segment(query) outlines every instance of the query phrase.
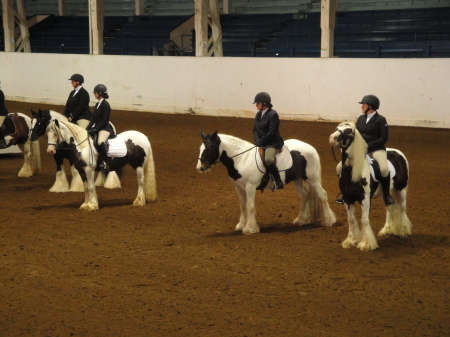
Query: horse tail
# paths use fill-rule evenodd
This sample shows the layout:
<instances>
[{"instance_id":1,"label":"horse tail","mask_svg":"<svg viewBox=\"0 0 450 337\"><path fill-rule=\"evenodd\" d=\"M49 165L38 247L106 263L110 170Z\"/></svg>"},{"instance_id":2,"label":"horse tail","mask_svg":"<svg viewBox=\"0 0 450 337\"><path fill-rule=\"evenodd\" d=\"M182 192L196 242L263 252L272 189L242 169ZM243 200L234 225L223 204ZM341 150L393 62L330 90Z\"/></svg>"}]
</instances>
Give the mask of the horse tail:
<instances>
[{"instance_id":1,"label":"horse tail","mask_svg":"<svg viewBox=\"0 0 450 337\"><path fill-rule=\"evenodd\" d=\"M30 150L32 167L33 173L37 173L40 172L41 168L41 159L40 150L39 139L35 141L30 141Z\"/></svg>"},{"instance_id":2,"label":"horse tail","mask_svg":"<svg viewBox=\"0 0 450 337\"><path fill-rule=\"evenodd\" d=\"M144 192L146 200L152 202L156 201L157 196L156 181L156 176L152 150L151 145L150 146L147 154L147 158L144 169Z\"/></svg>"}]
</instances>

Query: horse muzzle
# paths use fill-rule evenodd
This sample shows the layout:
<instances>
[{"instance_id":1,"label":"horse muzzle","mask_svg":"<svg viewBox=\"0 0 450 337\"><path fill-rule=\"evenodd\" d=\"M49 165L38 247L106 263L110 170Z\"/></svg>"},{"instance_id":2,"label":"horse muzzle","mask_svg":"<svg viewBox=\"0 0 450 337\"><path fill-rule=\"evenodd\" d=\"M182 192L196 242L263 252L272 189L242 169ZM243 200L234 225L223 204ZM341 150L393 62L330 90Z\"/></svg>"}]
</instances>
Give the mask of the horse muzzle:
<instances>
[{"instance_id":1,"label":"horse muzzle","mask_svg":"<svg viewBox=\"0 0 450 337\"><path fill-rule=\"evenodd\" d=\"M55 154L56 152L56 146L54 145L48 145L47 149L47 153L51 154Z\"/></svg>"},{"instance_id":2,"label":"horse muzzle","mask_svg":"<svg viewBox=\"0 0 450 337\"><path fill-rule=\"evenodd\" d=\"M197 165L197 169L199 173L205 173L209 171L212 167L209 163L201 160L199 160Z\"/></svg>"}]
</instances>

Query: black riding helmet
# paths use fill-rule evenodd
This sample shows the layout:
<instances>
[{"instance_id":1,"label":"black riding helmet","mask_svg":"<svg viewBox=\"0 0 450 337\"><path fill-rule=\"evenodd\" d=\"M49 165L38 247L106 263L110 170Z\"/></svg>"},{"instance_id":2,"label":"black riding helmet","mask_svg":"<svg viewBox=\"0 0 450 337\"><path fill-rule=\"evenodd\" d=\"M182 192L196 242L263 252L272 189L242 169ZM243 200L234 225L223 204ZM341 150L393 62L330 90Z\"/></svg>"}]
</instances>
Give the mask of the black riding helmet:
<instances>
[{"instance_id":1,"label":"black riding helmet","mask_svg":"<svg viewBox=\"0 0 450 337\"><path fill-rule=\"evenodd\" d=\"M370 108L374 110L378 110L380 105L380 101L379 100L376 96L372 95L367 95L363 97L363 98L359 103L359 104L363 104L366 103Z\"/></svg>"},{"instance_id":2,"label":"black riding helmet","mask_svg":"<svg viewBox=\"0 0 450 337\"><path fill-rule=\"evenodd\" d=\"M68 79L72 81L77 81L81 83L84 83L84 77L80 74L74 74Z\"/></svg>"},{"instance_id":3,"label":"black riding helmet","mask_svg":"<svg viewBox=\"0 0 450 337\"><path fill-rule=\"evenodd\" d=\"M101 84L97 84L94 88L93 92L94 94L97 93L101 95L105 94L106 92L107 94L107 87L105 85Z\"/></svg>"},{"instance_id":4,"label":"black riding helmet","mask_svg":"<svg viewBox=\"0 0 450 337\"><path fill-rule=\"evenodd\" d=\"M271 103L271 99L270 95L266 92L259 92L255 97L253 104L258 103Z\"/></svg>"}]
</instances>

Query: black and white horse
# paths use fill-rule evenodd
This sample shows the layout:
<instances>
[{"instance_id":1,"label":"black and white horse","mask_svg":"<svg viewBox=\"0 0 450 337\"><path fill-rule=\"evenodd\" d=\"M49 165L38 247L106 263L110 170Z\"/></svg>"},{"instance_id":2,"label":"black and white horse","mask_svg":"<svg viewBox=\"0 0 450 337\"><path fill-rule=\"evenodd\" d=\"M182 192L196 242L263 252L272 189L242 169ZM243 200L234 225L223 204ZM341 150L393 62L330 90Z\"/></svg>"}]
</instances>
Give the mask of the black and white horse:
<instances>
[{"instance_id":1,"label":"black and white horse","mask_svg":"<svg viewBox=\"0 0 450 337\"><path fill-rule=\"evenodd\" d=\"M260 186L266 169L258 163L258 158L257 148L252 144L244 140L228 135L216 133L208 135L201 133L203 142L200 148L200 154L196 168L200 172L207 172L214 164L221 162L227 167L229 179L233 182L239 197L241 214L239 221L235 228L236 232L242 230L243 234L253 234L259 232L259 227L256 221L255 206L255 195L257 187ZM287 154L292 156L292 166L286 170L279 173L285 184L293 181L301 200L300 212L292 224L310 224L319 222L323 225L330 226L335 222L336 218L329 206L326 193L321 184L321 167L319 155L312 146L299 140L293 139L284 141ZM270 180L267 185L271 184Z\"/></svg>"},{"instance_id":2,"label":"black and white horse","mask_svg":"<svg viewBox=\"0 0 450 337\"><path fill-rule=\"evenodd\" d=\"M59 143L65 142L68 150L73 162L74 166L79 172L84 184L85 200L79 209L91 211L98 209L98 201L94 181L94 176L97 165L98 152L95 149L93 141L85 129L73 123L60 121L56 119L48 124L47 131L48 145L47 152L54 154ZM157 196L156 187L156 180L152 149L148 138L143 134L137 131L126 131L117 135L118 139L123 141L124 152L122 156L118 156L110 159L110 165L111 170L116 170L128 164L136 170L138 186L138 191L137 196L133 203L134 206L141 206L146 204L146 201L155 201Z\"/></svg>"},{"instance_id":3,"label":"black and white horse","mask_svg":"<svg viewBox=\"0 0 450 337\"><path fill-rule=\"evenodd\" d=\"M375 181L371 174L369 160L367 156L367 144L356 128L355 123L344 122L339 124L335 131L329 137L330 146L342 149L342 172L339 178L339 185L347 211L349 230L347 238L342 243L343 248L356 247L365 251L376 249L378 244L370 224L369 215L372 197L382 194L380 183ZM385 225L377 235L381 236L394 235L405 237L411 234L411 223L406 213L406 203L409 173L409 164L404 154L398 150L387 148L387 157L395 171L395 175L391 175L391 192L396 204L386 207L387 213ZM354 213L356 201L360 203L362 211L361 224L361 230Z\"/></svg>"},{"instance_id":4,"label":"black and white horse","mask_svg":"<svg viewBox=\"0 0 450 337\"><path fill-rule=\"evenodd\" d=\"M37 173L39 173L41 168L41 162L39 142L40 141L29 138L29 131L31 128L31 118L21 113L9 113L4 122L4 126L6 131L5 144L2 148L7 148L14 145L17 145L24 155L24 163L18 174L19 177L30 177Z\"/></svg>"},{"instance_id":5,"label":"black and white horse","mask_svg":"<svg viewBox=\"0 0 450 337\"><path fill-rule=\"evenodd\" d=\"M73 165L70 154L70 151L66 150L64 145L57 148L54 157L56 165L56 175L54 185L48 190L51 192L83 192L84 190L83 182L78 171ZM32 111L31 128L29 138L33 141L37 141L41 136L45 134L47 127L51 121L56 120L67 122L69 121L64 115L52 110L40 110L39 108L38 112ZM121 184L118 176L115 170L107 173L106 178L104 172L99 172L95 184L97 186L103 186L110 189L121 188ZM64 159L68 160L70 164L72 178L70 186L65 172L63 163Z\"/></svg>"}]
</instances>

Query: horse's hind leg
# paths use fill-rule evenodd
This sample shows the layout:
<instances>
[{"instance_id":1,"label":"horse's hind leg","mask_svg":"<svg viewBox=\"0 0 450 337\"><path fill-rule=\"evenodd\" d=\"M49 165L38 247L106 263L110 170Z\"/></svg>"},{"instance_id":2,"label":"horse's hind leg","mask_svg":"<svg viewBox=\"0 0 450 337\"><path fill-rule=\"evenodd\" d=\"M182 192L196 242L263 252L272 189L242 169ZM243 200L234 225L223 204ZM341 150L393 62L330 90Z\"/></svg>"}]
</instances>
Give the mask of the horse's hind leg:
<instances>
[{"instance_id":1,"label":"horse's hind leg","mask_svg":"<svg viewBox=\"0 0 450 337\"><path fill-rule=\"evenodd\" d=\"M332 226L336 222L336 218L334 213L329 206L327 194L323 188L319 180L314 180L310 179L306 181L309 185L309 190L308 209L309 207L313 223L320 221L322 225L327 226Z\"/></svg>"},{"instance_id":2,"label":"horse's hind leg","mask_svg":"<svg viewBox=\"0 0 450 337\"><path fill-rule=\"evenodd\" d=\"M144 190L144 172L143 167L137 167L136 169L138 188L138 193L136 198L133 203L134 206L142 206L146 204L146 202Z\"/></svg>"},{"instance_id":3,"label":"horse's hind leg","mask_svg":"<svg viewBox=\"0 0 450 337\"><path fill-rule=\"evenodd\" d=\"M396 235L402 237L406 237L412 234L412 228L410 220L406 213L406 202L407 188L405 188L401 191L393 190L391 193L395 200L395 204L390 206L386 208L386 222L384 226L377 235L381 236Z\"/></svg>"},{"instance_id":4,"label":"horse's hind leg","mask_svg":"<svg viewBox=\"0 0 450 337\"><path fill-rule=\"evenodd\" d=\"M296 219L294 219L292 223L302 225L311 223L311 216L310 211L308 207L306 207L308 204L309 192L305 187L303 181L304 180L298 179L293 181L295 182L294 183L297 191L300 197L300 208L299 213Z\"/></svg>"}]
</instances>

